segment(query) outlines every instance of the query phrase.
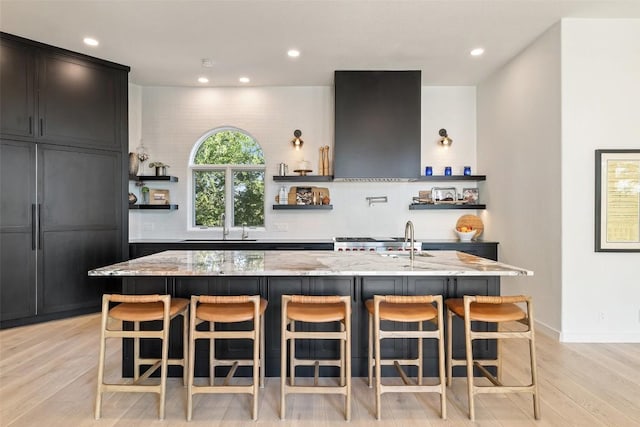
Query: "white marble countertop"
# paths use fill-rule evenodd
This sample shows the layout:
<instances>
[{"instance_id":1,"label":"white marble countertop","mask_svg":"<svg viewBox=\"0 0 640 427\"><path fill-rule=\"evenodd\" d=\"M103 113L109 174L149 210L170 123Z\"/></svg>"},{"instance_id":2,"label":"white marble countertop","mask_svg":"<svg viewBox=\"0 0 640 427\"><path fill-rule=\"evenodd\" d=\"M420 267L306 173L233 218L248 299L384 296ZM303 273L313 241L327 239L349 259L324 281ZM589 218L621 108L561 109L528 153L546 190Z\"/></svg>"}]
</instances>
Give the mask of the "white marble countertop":
<instances>
[{"instance_id":1,"label":"white marble countertop","mask_svg":"<svg viewBox=\"0 0 640 427\"><path fill-rule=\"evenodd\" d=\"M89 276L395 276L533 276L533 271L497 262L457 251L429 251L416 254L413 263L407 254L397 254L358 252L308 251L218 251L196 250L171 250L99 268L89 271Z\"/></svg>"}]
</instances>

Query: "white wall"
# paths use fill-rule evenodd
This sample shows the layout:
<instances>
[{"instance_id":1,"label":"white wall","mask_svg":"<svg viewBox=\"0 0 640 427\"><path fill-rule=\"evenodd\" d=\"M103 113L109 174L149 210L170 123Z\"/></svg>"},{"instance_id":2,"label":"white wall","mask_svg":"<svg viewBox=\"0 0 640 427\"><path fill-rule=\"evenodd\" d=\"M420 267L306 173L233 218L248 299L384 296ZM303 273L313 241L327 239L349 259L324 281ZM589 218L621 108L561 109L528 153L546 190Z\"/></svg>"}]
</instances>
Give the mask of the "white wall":
<instances>
[{"instance_id":1,"label":"white wall","mask_svg":"<svg viewBox=\"0 0 640 427\"><path fill-rule=\"evenodd\" d=\"M562 21L562 114L563 118L562 153L562 224L563 296L562 317L564 341L579 341L640 342L640 253L594 253L594 149L640 148L640 20L586 20L568 19Z\"/></svg>"},{"instance_id":2,"label":"white wall","mask_svg":"<svg viewBox=\"0 0 640 427\"><path fill-rule=\"evenodd\" d=\"M333 87L190 88L168 87L142 87L141 104L142 139L153 161L162 161L170 165L169 173L179 177L179 183L149 186L170 189L172 203L180 204L179 211L168 212L132 211L130 215L130 239L207 238L220 238L220 229L189 231L188 156L195 142L209 130L221 126L234 126L249 132L263 147L267 164L265 230L250 230L250 237L285 239L329 238L340 235L398 236L402 234L406 220L413 220L416 230L416 238L454 238L453 229L459 216L475 211L409 211L407 207L418 191L452 183L361 183L339 182L328 183L334 208L330 211L272 211L271 206L280 186L270 178L276 174L278 162L289 163L291 172L296 162L303 158L310 161L315 175L318 169L318 148L329 144L333 156ZM471 165L473 173L484 173L476 168L476 148L475 87L424 87L422 91L422 171L416 171L416 175L424 174L424 165L433 165L435 175L446 165L452 165L455 174L461 174L463 165ZM445 127L455 142L447 151L436 144L438 129ZM294 129L301 129L305 147L298 153L290 145ZM365 196L387 195L390 202L369 207ZM130 140L131 152L139 144L139 140ZM240 230L232 230L231 238L238 237ZM129 190L138 194L136 187L131 183ZM459 184L457 189L475 184ZM137 108L134 101L129 109Z\"/></svg>"},{"instance_id":3,"label":"white wall","mask_svg":"<svg viewBox=\"0 0 640 427\"><path fill-rule=\"evenodd\" d=\"M528 294L534 297L536 321L549 333L558 337L561 326L561 202L562 198L561 165L560 33L560 26L556 25L547 31L507 64L480 84L477 91L478 137L478 167L488 174L486 188L488 209L483 216L487 232L486 239L500 241L501 261L534 270L534 277L505 278L501 281L503 294Z\"/></svg>"}]
</instances>

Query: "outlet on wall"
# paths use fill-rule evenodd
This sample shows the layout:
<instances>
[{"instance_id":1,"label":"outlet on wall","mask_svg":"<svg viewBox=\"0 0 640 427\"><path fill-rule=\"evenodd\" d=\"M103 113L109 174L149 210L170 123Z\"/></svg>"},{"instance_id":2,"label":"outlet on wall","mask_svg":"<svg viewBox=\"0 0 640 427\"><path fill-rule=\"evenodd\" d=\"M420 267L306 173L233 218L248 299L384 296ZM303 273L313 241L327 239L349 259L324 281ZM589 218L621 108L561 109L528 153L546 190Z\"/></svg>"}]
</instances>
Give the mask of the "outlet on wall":
<instances>
[{"instance_id":1,"label":"outlet on wall","mask_svg":"<svg viewBox=\"0 0 640 427\"><path fill-rule=\"evenodd\" d=\"M599 312L598 313L598 321L601 322L605 321L606 315L605 317L605 312L601 311Z\"/></svg>"}]
</instances>

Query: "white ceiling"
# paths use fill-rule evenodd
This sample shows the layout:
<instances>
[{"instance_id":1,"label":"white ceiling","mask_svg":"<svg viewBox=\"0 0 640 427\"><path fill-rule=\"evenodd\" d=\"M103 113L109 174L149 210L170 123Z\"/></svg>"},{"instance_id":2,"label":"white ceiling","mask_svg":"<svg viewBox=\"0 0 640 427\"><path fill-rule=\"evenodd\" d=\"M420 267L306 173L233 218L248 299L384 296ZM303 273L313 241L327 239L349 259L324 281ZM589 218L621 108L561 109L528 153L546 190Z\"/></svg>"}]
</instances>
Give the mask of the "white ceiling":
<instances>
[{"instance_id":1,"label":"white ceiling","mask_svg":"<svg viewBox=\"0 0 640 427\"><path fill-rule=\"evenodd\" d=\"M90 0L64 1L0 0L0 29L6 32L131 66L130 82L142 85L165 86L202 86L195 80L202 74L210 79L209 86L239 86L238 77L244 75L251 77L250 85L265 86L332 85L334 70L395 69L421 69L424 85L474 85L494 71L563 17L590 18L640 18L640 0L536 0L449 0L395 1L313 0L283 1L258 0L212 1L171 0L159 1L100 1ZM81 40L87 36L97 37L101 44L93 49L84 45ZM477 46L486 48L485 56L471 58L468 51ZM300 58L292 59L285 54L290 47L301 50ZM201 58L212 58L214 67L205 70L201 65Z\"/></svg>"}]
</instances>

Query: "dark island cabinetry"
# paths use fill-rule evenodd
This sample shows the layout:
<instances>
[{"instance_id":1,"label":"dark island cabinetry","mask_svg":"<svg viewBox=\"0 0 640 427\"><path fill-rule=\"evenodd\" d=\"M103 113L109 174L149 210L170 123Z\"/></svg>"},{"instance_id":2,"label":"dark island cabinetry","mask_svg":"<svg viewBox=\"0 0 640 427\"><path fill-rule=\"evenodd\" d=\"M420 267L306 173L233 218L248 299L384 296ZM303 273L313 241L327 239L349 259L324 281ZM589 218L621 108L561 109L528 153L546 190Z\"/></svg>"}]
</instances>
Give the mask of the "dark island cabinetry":
<instances>
[{"instance_id":1,"label":"dark island cabinetry","mask_svg":"<svg viewBox=\"0 0 640 427\"><path fill-rule=\"evenodd\" d=\"M95 281L87 277L86 270L127 258L126 162L127 142L127 67L100 60L0 32L0 85L2 113L0 117L0 194L2 201L0 216L0 324L3 328L99 310L102 291L120 291L120 280Z\"/></svg>"}]
</instances>

